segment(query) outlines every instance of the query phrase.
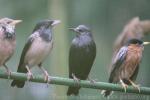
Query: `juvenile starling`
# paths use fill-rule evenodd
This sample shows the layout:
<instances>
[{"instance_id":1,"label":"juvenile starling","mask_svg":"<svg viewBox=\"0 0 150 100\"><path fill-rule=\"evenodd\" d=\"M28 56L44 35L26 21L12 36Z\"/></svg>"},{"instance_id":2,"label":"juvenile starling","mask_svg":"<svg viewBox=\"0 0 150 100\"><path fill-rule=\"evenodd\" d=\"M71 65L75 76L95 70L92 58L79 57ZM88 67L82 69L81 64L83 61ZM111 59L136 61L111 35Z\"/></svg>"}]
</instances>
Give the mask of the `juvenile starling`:
<instances>
[{"instance_id":1,"label":"juvenile starling","mask_svg":"<svg viewBox=\"0 0 150 100\"><path fill-rule=\"evenodd\" d=\"M4 66L9 76L10 76L11 72L7 66L6 63L12 56L14 53L16 46L16 39L15 28L16 24L21 22L21 20L15 20L8 18L3 18L1 19L0 20L0 66Z\"/></svg>"},{"instance_id":2,"label":"juvenile starling","mask_svg":"<svg viewBox=\"0 0 150 100\"><path fill-rule=\"evenodd\" d=\"M21 56L20 61L17 72L23 73L27 73L28 79L29 81L33 76L30 70L32 67L37 65L43 72L44 74L44 78L47 83L49 80L48 76L49 76L48 72L42 67L42 64L43 62L46 58L52 49L53 45L52 30L53 26L61 22L58 20L45 20L38 23L37 24L34 29L32 33L28 39L27 43L25 45ZM14 80L11 85L12 87L17 86L18 88L22 88L24 86L25 82L26 81Z\"/></svg>"},{"instance_id":3,"label":"juvenile starling","mask_svg":"<svg viewBox=\"0 0 150 100\"><path fill-rule=\"evenodd\" d=\"M113 63L111 68L111 72L109 78L109 83L115 83L115 84L119 82L120 82L123 87L125 90L126 93L126 89L128 85L131 85L139 90L140 93L140 89L139 86L134 83L134 82L136 79L138 73L139 67L140 62L141 62L143 50L144 50L144 46L142 46L150 43L148 42L144 42L138 39L131 39L122 47L121 48L118 52L114 59L113 58ZM112 91L105 90L101 93L103 93L105 97L109 96L111 92Z\"/></svg>"},{"instance_id":4,"label":"juvenile starling","mask_svg":"<svg viewBox=\"0 0 150 100\"><path fill-rule=\"evenodd\" d=\"M88 76L90 71L92 67L94 60L96 56L96 47L92 34L89 29L88 27L87 29L87 27L83 25L80 25L76 28L72 28L70 29L76 32L76 35L72 42L70 49L69 56L69 78L73 78L76 81L80 80L78 79L85 80L89 77ZM80 87L69 87L68 90L67 95L72 95L70 94L78 95Z\"/></svg>"}]
</instances>

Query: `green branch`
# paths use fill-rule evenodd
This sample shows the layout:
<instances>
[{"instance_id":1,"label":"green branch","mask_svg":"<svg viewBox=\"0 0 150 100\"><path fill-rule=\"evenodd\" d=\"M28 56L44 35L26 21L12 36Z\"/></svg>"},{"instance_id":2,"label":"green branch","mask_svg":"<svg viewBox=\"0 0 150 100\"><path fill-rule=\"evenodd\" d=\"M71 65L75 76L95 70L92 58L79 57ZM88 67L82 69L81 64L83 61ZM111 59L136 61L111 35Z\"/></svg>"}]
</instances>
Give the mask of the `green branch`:
<instances>
[{"instance_id":1,"label":"green branch","mask_svg":"<svg viewBox=\"0 0 150 100\"><path fill-rule=\"evenodd\" d=\"M97 89L106 90L110 90L124 92L124 89L119 85L108 83L103 82L99 82L91 83L90 81L86 81L82 80L78 83L77 83L72 79L65 78L59 77L50 77L51 81L50 84L62 85L69 86L80 86L84 88L90 88ZM139 94L150 95L150 88L146 87L142 87L141 86L140 91L141 89L140 94L138 90L132 87L128 87L127 89L127 93L135 93ZM25 81L27 80L27 75L23 73L20 73L12 72L10 78L11 79L13 79ZM34 78L29 81L33 82L42 83L47 83L45 82L44 81L44 77L40 76L35 76L34 74ZM0 72L0 78L8 79L8 75L4 72Z\"/></svg>"}]
</instances>

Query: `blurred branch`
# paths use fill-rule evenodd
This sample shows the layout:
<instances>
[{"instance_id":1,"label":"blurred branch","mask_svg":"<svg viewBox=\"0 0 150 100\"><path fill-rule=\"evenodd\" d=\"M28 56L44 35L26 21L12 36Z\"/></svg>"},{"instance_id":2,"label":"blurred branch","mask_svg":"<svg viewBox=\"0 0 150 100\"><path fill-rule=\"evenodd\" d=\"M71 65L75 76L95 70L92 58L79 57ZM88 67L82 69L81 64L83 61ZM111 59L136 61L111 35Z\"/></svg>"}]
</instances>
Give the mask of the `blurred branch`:
<instances>
[{"instance_id":1,"label":"blurred branch","mask_svg":"<svg viewBox=\"0 0 150 100\"><path fill-rule=\"evenodd\" d=\"M140 22L141 26L143 30L143 33L146 34L150 33L150 20L144 20Z\"/></svg>"},{"instance_id":2,"label":"blurred branch","mask_svg":"<svg viewBox=\"0 0 150 100\"><path fill-rule=\"evenodd\" d=\"M76 86L76 87L80 86L84 88L91 88L95 89L110 90L124 92L124 89L119 85L109 83L99 82L92 83L89 81L84 81L82 80L78 83L77 83L72 79L65 78L59 77L50 77L51 81L49 84L63 85L68 86ZM150 95L150 88L146 87L142 87L139 89L141 89L140 93L138 91L138 90L132 87L128 87L127 90L128 93L135 93L140 94ZM12 72L10 78L11 79L13 79L25 81L27 80L27 75L23 73L20 73ZM44 81L44 77L40 76L34 76L34 78L29 81L33 82L42 83L47 83L45 82ZM0 78L8 79L8 75L4 72L0 72Z\"/></svg>"}]
</instances>

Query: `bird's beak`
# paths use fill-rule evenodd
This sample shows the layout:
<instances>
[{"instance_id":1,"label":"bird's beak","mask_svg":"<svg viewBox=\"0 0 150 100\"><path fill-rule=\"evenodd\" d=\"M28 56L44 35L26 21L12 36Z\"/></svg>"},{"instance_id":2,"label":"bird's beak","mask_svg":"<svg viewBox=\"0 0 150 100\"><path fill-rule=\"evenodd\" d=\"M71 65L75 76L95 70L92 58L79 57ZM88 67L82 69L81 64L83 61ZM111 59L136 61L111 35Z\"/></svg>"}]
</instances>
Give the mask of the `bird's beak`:
<instances>
[{"instance_id":1,"label":"bird's beak","mask_svg":"<svg viewBox=\"0 0 150 100\"><path fill-rule=\"evenodd\" d=\"M50 25L54 26L62 22L59 20L54 20L52 24Z\"/></svg>"},{"instance_id":2,"label":"bird's beak","mask_svg":"<svg viewBox=\"0 0 150 100\"><path fill-rule=\"evenodd\" d=\"M150 42L143 42L143 45L147 45L150 44Z\"/></svg>"},{"instance_id":3,"label":"bird's beak","mask_svg":"<svg viewBox=\"0 0 150 100\"><path fill-rule=\"evenodd\" d=\"M75 28L69 28L69 30L75 31Z\"/></svg>"},{"instance_id":4,"label":"bird's beak","mask_svg":"<svg viewBox=\"0 0 150 100\"><path fill-rule=\"evenodd\" d=\"M78 28L69 28L69 30L71 30L77 33L79 33Z\"/></svg>"},{"instance_id":5,"label":"bird's beak","mask_svg":"<svg viewBox=\"0 0 150 100\"><path fill-rule=\"evenodd\" d=\"M11 25L15 25L23 21L21 20L13 20L11 24Z\"/></svg>"}]
</instances>

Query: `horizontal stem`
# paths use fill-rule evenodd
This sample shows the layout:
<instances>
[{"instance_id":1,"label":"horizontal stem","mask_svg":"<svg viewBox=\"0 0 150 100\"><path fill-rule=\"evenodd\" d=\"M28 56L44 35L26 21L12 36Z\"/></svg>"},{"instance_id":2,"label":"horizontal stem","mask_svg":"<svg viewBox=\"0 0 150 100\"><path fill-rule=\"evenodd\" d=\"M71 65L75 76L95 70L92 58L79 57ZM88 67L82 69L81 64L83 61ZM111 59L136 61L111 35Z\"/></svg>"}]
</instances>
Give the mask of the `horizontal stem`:
<instances>
[{"instance_id":1,"label":"horizontal stem","mask_svg":"<svg viewBox=\"0 0 150 100\"><path fill-rule=\"evenodd\" d=\"M77 83L72 79L65 78L59 77L50 77L51 82L49 83L52 84L60 85L71 86L76 86L76 87L80 86L84 88L90 88L97 89L106 90L110 90L124 92L124 90L121 86L121 85L114 84L102 82L97 82L91 83L90 81L82 80L78 83ZM27 75L23 73L20 73L12 72L10 77L8 78L8 75L4 72L0 72L0 78L8 79L13 79L25 81L27 80ZM128 87L126 92L129 93L133 93L141 94L150 95L150 88L148 87L140 87L140 93L139 93L138 89L136 89L133 87L130 86ZM33 77L34 78L29 81L33 82L42 83L47 83L44 81L44 77L41 76L41 75L37 75Z\"/></svg>"}]
</instances>

